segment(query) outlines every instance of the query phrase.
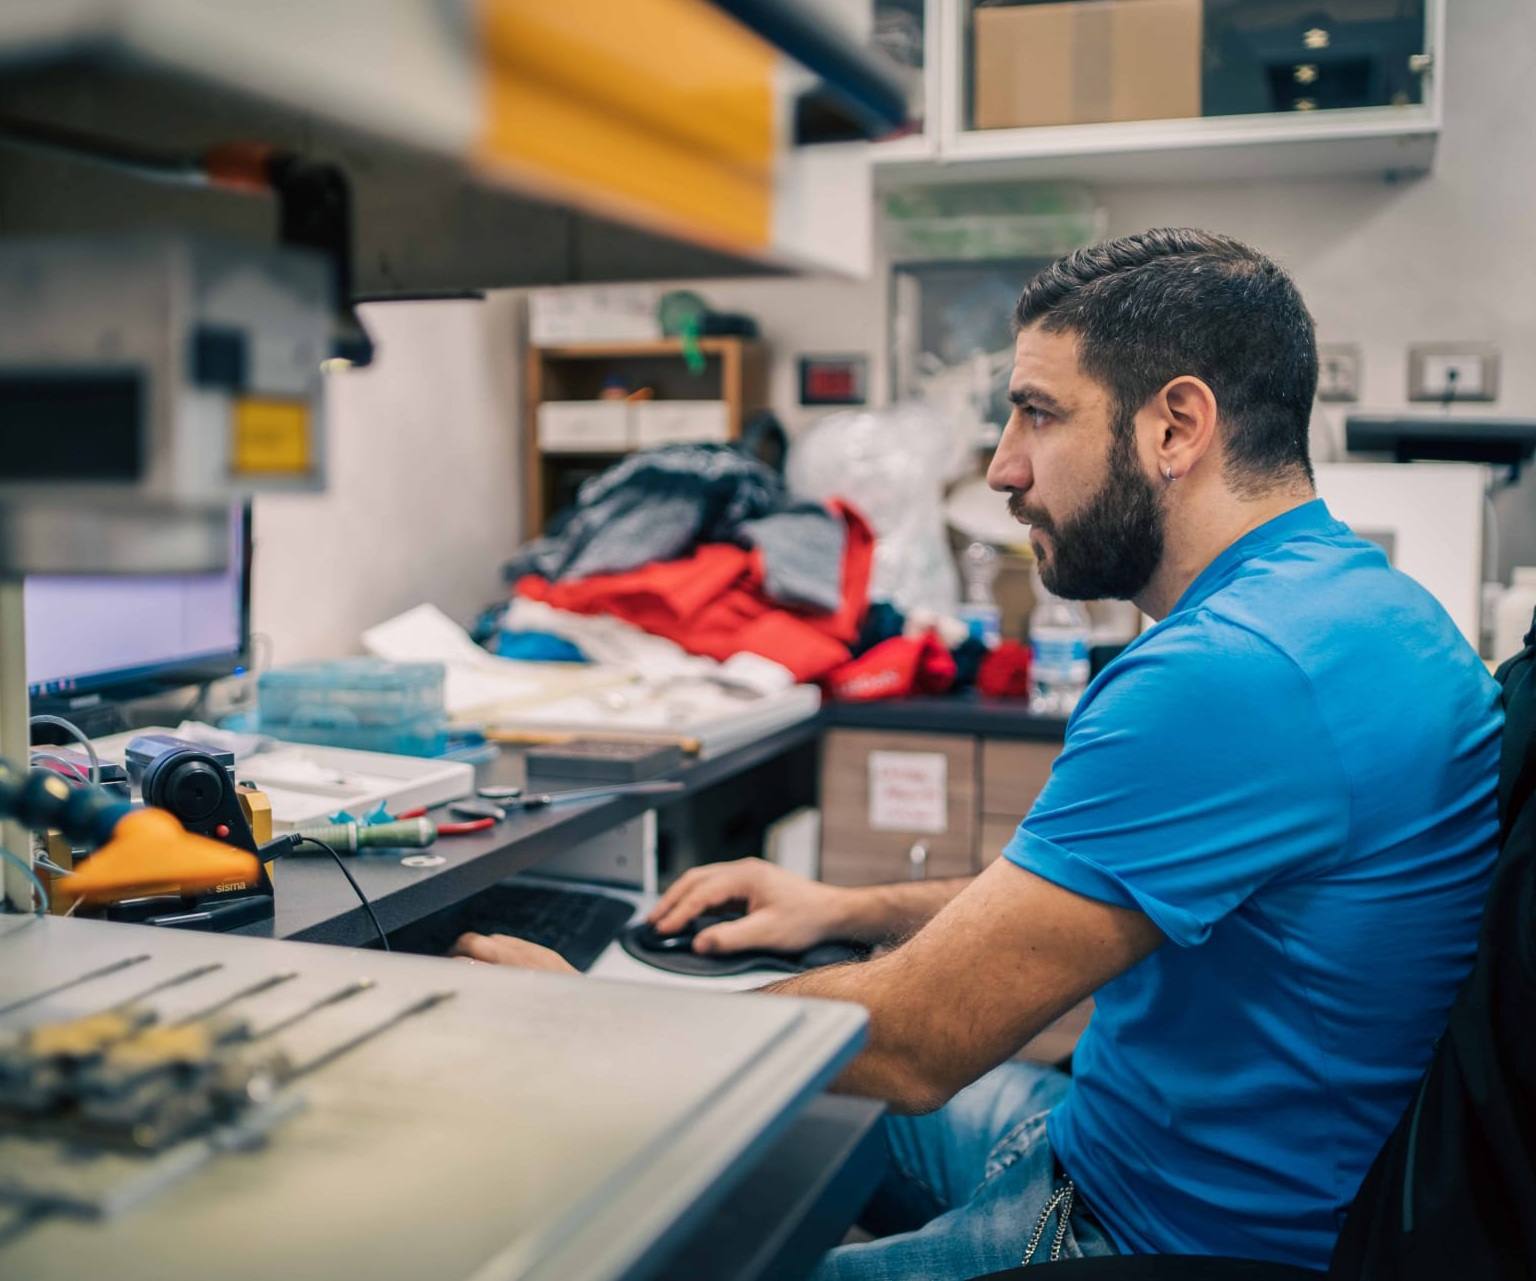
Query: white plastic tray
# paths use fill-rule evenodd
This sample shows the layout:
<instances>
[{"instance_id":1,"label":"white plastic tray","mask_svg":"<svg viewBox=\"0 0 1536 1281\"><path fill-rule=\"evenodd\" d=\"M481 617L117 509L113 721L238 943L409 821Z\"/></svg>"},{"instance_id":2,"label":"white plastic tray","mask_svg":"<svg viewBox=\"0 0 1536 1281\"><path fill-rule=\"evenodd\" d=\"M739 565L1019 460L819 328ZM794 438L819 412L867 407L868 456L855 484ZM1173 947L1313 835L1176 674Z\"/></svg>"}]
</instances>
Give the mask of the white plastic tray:
<instances>
[{"instance_id":1,"label":"white plastic tray","mask_svg":"<svg viewBox=\"0 0 1536 1281\"><path fill-rule=\"evenodd\" d=\"M236 777L253 783L269 796L275 832L324 821L342 809L360 818L383 801L392 812L437 804L469 795L474 789L474 768L471 764L306 744L281 744L266 751L237 759ZM129 742L143 734L176 734L172 729L149 727L95 741L102 758L122 764Z\"/></svg>"}]
</instances>

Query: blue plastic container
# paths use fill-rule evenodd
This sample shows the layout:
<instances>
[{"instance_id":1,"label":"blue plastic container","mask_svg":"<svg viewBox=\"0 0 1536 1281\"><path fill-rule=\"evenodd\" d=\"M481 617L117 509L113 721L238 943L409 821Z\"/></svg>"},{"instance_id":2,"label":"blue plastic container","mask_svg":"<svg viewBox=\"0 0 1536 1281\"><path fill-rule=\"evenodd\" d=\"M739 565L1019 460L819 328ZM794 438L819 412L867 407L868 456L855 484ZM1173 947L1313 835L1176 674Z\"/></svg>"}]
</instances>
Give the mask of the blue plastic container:
<instances>
[{"instance_id":1,"label":"blue plastic container","mask_svg":"<svg viewBox=\"0 0 1536 1281\"><path fill-rule=\"evenodd\" d=\"M447 743L447 720L444 708L444 664L427 662L396 663L372 658L347 658L290 665L261 673L258 682L260 732L284 740L415 756L439 756Z\"/></svg>"}]
</instances>

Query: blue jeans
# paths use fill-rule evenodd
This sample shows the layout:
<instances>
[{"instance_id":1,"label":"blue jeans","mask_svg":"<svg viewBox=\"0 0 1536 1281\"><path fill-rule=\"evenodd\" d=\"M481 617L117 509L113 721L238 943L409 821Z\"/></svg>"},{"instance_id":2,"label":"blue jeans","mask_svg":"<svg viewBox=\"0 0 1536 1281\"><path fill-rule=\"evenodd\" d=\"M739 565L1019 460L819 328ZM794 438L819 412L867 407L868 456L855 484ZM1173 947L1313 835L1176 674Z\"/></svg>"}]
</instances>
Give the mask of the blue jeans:
<instances>
[{"instance_id":1,"label":"blue jeans","mask_svg":"<svg viewBox=\"0 0 1536 1281\"><path fill-rule=\"evenodd\" d=\"M1031 1261L1115 1254L1114 1246L1078 1196L1064 1197L1069 1181L1058 1171L1046 1137L1046 1115L1065 1095L1070 1079L1056 1069L1010 1061L978 1080L941 1109L924 1117L889 1116L882 1122L890 1158L888 1172L864 1212L861 1223L880 1238L872 1242L837 1247L824 1258L810 1281L961 1281ZM1037 1237L1033 1258L1026 1259L1032 1237Z\"/></svg>"}]
</instances>

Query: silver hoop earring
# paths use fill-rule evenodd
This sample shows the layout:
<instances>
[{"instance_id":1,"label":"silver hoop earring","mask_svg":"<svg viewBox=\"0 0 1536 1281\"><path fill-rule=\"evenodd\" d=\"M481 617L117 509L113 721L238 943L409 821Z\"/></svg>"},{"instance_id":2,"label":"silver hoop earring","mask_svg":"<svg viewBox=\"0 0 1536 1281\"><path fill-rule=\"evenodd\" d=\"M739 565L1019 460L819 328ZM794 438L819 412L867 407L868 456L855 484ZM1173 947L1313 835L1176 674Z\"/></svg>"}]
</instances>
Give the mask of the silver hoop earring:
<instances>
[{"instance_id":1,"label":"silver hoop earring","mask_svg":"<svg viewBox=\"0 0 1536 1281\"><path fill-rule=\"evenodd\" d=\"M1171 483L1175 478L1171 465L1165 465L1163 474L1166 481Z\"/></svg>"}]
</instances>

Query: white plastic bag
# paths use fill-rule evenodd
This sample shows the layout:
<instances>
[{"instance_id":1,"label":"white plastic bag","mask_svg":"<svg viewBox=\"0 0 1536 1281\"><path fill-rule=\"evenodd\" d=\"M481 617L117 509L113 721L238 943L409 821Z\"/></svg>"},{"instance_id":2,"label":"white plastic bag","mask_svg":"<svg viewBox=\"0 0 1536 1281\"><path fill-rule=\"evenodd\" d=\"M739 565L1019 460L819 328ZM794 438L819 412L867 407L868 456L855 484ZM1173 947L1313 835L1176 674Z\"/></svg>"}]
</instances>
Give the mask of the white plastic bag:
<instances>
[{"instance_id":1,"label":"white plastic bag","mask_svg":"<svg viewBox=\"0 0 1536 1281\"><path fill-rule=\"evenodd\" d=\"M888 600L905 613L920 609L953 615L958 601L957 575L948 545L943 516L943 486L954 447L953 434L945 420L923 405L907 403L881 410L837 413L818 420L792 442L786 468L787 481L794 496L817 500L846 499L870 521L877 538L870 590L871 600Z\"/></svg>"}]
</instances>

